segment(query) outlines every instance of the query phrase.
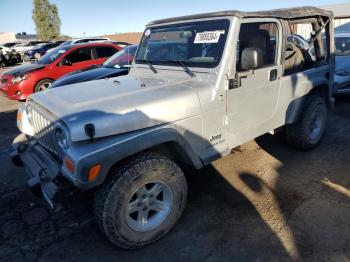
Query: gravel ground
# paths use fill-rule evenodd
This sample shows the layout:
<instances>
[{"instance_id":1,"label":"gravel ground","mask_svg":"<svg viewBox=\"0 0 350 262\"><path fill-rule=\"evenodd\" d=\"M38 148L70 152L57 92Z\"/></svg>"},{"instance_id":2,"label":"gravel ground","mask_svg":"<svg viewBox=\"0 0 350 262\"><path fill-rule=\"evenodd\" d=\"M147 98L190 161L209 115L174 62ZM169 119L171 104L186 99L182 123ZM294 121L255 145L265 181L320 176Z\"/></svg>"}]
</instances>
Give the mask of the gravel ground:
<instances>
[{"instance_id":1,"label":"gravel ground","mask_svg":"<svg viewBox=\"0 0 350 262\"><path fill-rule=\"evenodd\" d=\"M9 159L10 145L12 140L18 132L15 125L17 102L12 102L0 97L0 261L181 261L290 261L294 260L317 261L350 261L350 181L349 177L350 163L350 99L342 99L337 101L336 109L329 114L328 126L325 137L319 148L309 152L301 152L288 148L281 136L265 135L236 149L228 156L201 170L188 175L189 189L189 202L182 219L168 235L158 242L141 250L131 251L123 251L111 245L100 232L92 216L91 203L92 195L78 192L63 195L57 208L51 211L44 202L31 194L26 187L26 176L23 169L13 166Z\"/></svg>"}]
</instances>

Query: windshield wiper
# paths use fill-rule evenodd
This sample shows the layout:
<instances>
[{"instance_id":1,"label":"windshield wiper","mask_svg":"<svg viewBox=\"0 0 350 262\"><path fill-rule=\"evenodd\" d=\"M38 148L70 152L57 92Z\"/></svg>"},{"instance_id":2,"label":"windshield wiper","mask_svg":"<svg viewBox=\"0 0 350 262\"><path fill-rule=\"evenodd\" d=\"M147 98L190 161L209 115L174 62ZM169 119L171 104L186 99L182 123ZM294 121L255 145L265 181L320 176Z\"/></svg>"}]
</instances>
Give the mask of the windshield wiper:
<instances>
[{"instance_id":1,"label":"windshield wiper","mask_svg":"<svg viewBox=\"0 0 350 262\"><path fill-rule=\"evenodd\" d=\"M186 65L183 61L179 60L175 61L175 62L179 63L187 74L188 74L192 77L196 76L195 75Z\"/></svg>"},{"instance_id":2,"label":"windshield wiper","mask_svg":"<svg viewBox=\"0 0 350 262\"><path fill-rule=\"evenodd\" d=\"M150 62L148 59L143 59L145 60L141 60L139 61L145 62L149 65L150 69L155 73L157 73L157 71L153 65L151 60Z\"/></svg>"}]
</instances>

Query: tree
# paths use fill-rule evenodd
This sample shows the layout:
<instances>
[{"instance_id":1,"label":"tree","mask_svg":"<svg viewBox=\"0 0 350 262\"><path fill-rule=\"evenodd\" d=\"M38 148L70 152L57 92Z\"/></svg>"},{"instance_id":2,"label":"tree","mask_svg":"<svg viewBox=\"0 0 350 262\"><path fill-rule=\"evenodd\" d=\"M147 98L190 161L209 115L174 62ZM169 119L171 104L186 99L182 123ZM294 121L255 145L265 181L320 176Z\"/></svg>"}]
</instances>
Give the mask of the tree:
<instances>
[{"instance_id":1,"label":"tree","mask_svg":"<svg viewBox=\"0 0 350 262\"><path fill-rule=\"evenodd\" d=\"M37 35L39 39L44 40L52 40L60 38L60 31L61 21L59 17L58 10L57 6L54 4L50 4L48 0L34 0L33 5L34 3L32 18L35 24L36 30Z\"/></svg>"}]
</instances>

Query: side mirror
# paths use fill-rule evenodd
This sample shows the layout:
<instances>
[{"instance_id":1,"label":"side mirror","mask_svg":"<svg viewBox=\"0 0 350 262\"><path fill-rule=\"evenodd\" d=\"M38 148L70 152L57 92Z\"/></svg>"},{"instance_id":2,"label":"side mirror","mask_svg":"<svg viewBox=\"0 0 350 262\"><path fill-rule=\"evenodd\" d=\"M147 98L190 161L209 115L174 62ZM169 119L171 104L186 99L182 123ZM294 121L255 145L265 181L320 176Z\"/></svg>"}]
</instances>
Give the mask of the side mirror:
<instances>
[{"instance_id":1,"label":"side mirror","mask_svg":"<svg viewBox=\"0 0 350 262\"><path fill-rule=\"evenodd\" d=\"M70 66L72 66L72 62L71 61L67 59L63 59L61 62L61 65Z\"/></svg>"},{"instance_id":2,"label":"side mirror","mask_svg":"<svg viewBox=\"0 0 350 262\"><path fill-rule=\"evenodd\" d=\"M247 48L243 50L241 60L241 69L245 71L252 70L256 69L262 66L263 62L263 57L261 49L257 48Z\"/></svg>"}]
</instances>

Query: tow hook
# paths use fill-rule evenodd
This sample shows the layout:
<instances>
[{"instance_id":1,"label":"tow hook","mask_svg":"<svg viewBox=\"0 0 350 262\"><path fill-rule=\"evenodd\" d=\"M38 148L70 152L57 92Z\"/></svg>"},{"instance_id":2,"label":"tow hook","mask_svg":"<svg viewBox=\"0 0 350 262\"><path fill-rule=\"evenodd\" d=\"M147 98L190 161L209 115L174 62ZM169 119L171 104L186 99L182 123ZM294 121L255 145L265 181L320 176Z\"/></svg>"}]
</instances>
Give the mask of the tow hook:
<instances>
[{"instance_id":1,"label":"tow hook","mask_svg":"<svg viewBox=\"0 0 350 262\"><path fill-rule=\"evenodd\" d=\"M28 147L24 144L22 143L18 145L14 151L10 154L11 158L12 161L14 165L21 167L23 167L23 163L19 155L20 154L24 152L27 148Z\"/></svg>"}]
</instances>

